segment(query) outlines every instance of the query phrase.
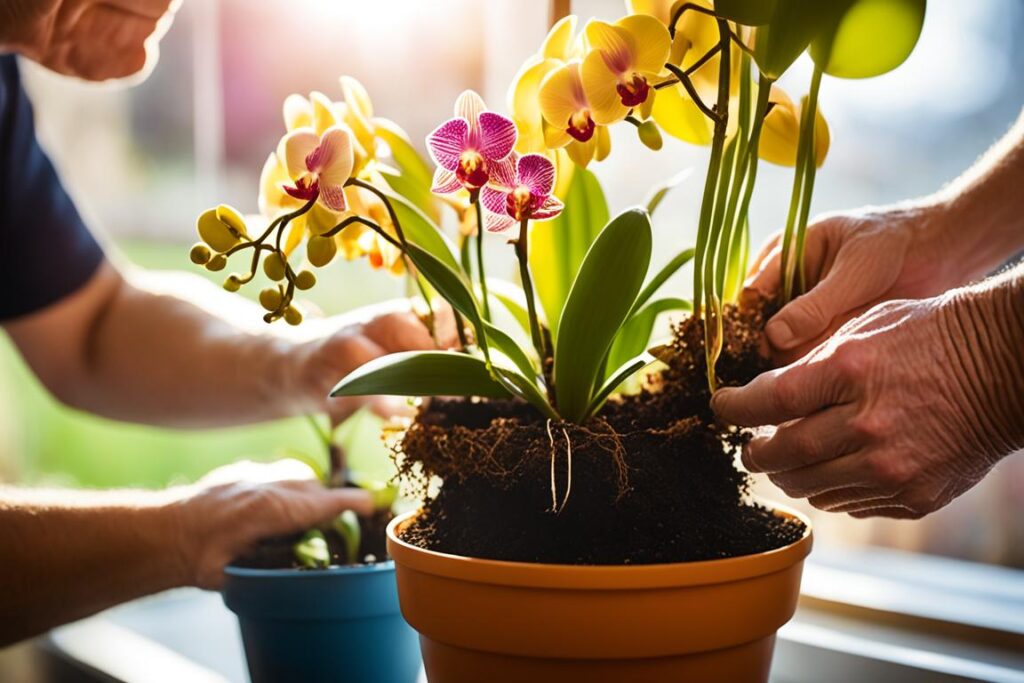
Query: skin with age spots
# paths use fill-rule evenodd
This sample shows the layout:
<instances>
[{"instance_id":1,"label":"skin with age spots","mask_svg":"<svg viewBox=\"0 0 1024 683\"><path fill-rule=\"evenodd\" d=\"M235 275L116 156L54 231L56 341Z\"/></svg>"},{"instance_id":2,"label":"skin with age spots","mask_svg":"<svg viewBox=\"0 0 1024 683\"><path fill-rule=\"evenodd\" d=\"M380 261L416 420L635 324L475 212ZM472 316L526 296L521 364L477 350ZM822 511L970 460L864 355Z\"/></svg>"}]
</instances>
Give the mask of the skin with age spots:
<instances>
[{"instance_id":1,"label":"skin with age spots","mask_svg":"<svg viewBox=\"0 0 1024 683\"><path fill-rule=\"evenodd\" d=\"M977 483L1000 460L1024 445L1024 265L976 284L946 291L989 274L1024 247L1024 116L1006 137L957 182L933 197L907 205L825 217L808 229L806 259L808 292L787 304L766 324L766 335L780 368L761 375L744 387L720 389L711 405L723 420L740 426L777 426L773 433L756 436L745 449L742 461L751 472L764 472L790 496L804 498L820 509L866 517L918 518L940 508ZM780 288L778 235L762 249L747 284L749 293L773 297Z\"/></svg>"}]
</instances>

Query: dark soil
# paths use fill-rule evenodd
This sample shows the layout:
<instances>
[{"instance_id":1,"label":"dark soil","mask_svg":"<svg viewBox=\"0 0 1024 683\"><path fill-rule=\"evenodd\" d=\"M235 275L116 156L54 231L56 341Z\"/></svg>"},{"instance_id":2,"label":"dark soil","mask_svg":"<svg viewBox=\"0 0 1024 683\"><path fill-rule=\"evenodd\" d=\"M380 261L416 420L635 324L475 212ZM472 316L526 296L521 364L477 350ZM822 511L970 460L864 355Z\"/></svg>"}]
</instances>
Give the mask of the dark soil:
<instances>
[{"instance_id":1,"label":"dark soil","mask_svg":"<svg viewBox=\"0 0 1024 683\"><path fill-rule=\"evenodd\" d=\"M249 568L270 569L307 569L296 561L292 548L301 538L303 533L265 540L245 554L232 562L233 566ZM393 517L389 511L380 511L369 517L360 516L361 540L359 552L360 564L370 564L388 559L385 542L387 525ZM320 529L328 543L332 566L349 564L347 560L344 540L331 528Z\"/></svg>"},{"instance_id":2,"label":"dark soil","mask_svg":"<svg viewBox=\"0 0 1024 683\"><path fill-rule=\"evenodd\" d=\"M427 549L473 557L534 562L590 564L658 563L715 559L762 552L795 542L805 532L802 523L786 520L747 500L748 477L733 466L733 457L746 436L716 422L709 408L701 322L689 319L677 328L667 357L670 368L650 379L644 392L610 403L586 425L550 422L526 404L517 401L433 400L423 409L405 435L397 455L403 479L427 495L430 477L439 477L444 484L430 489L420 515L405 531L402 539ZM727 342L717 367L720 384L741 385L767 368L761 354L764 304L748 310L729 309L724 322Z\"/></svg>"}]
</instances>

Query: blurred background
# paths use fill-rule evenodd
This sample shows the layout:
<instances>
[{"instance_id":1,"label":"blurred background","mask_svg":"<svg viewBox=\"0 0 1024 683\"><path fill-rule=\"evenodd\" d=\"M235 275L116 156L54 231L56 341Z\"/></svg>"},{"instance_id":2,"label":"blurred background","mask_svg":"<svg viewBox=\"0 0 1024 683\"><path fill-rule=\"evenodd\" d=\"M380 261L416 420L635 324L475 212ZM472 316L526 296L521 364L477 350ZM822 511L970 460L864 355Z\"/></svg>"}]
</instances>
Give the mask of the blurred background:
<instances>
[{"instance_id":1,"label":"blurred background","mask_svg":"<svg viewBox=\"0 0 1024 683\"><path fill-rule=\"evenodd\" d=\"M352 74L367 86L378 114L399 122L416 142L449 115L456 95L467 87L479 90L494 110L505 111L506 91L520 64L537 49L547 29L547 0L378 0L374 2L186 0L161 47L161 60L147 81L133 88L84 85L23 63L26 85L35 103L40 136L90 224L121 258L147 268L192 270L187 255L199 211L222 200L254 213L260 166L284 130L279 107L288 93L319 90L339 100L338 75ZM932 192L958 175L1010 126L1024 103L1024 4L1017 0L931 0L919 47L901 68L882 77L862 82L825 79L820 104L832 127L832 150L816 184L815 212L891 202ZM0 481L97 487L128 486L156 487L195 479L213 467L239 458L268 459L284 448L315 450L317 440L303 419L220 431L176 432L109 422L63 409L41 389L5 338L0 340ZM920 522L858 521L835 515L816 515L818 542L840 545L874 544L1024 568L1024 458L1005 459L980 485L942 511ZM669 195L656 217L656 254L670 254L693 242L707 150L669 140L657 154L640 147L630 126L613 128L613 155L593 168L604 184L613 212L641 201L651 186L687 167L695 169L691 178ZM404 293L400 281L372 270L362 261L327 267L311 299L330 314ZM755 246L784 222L793 172L763 164L751 214ZM623 14L622 0L575 0L576 14L612 19ZM794 98L804 93L811 69L801 61L781 83ZM489 274L512 273L511 251L492 239ZM379 448L371 418L360 418L348 435L368 449ZM689 295L689 272L673 282L680 294ZM765 495L786 500L766 487Z\"/></svg>"}]
</instances>

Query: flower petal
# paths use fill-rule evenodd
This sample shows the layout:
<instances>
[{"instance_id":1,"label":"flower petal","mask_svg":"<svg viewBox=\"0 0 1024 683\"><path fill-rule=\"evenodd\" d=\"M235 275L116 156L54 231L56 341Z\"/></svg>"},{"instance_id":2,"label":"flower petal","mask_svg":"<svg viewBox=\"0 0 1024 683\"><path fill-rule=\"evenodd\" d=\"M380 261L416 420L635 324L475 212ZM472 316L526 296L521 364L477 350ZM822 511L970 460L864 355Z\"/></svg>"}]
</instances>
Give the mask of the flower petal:
<instances>
[{"instance_id":1,"label":"flower petal","mask_svg":"<svg viewBox=\"0 0 1024 683\"><path fill-rule=\"evenodd\" d=\"M365 119L373 119L373 109L371 100L364 86L356 79L350 76L342 75L339 80L344 100L348 107L361 117Z\"/></svg>"},{"instance_id":2,"label":"flower petal","mask_svg":"<svg viewBox=\"0 0 1024 683\"><path fill-rule=\"evenodd\" d=\"M334 185L322 183L319 187L319 202L328 208L334 211L340 212L346 210L346 201L343 185Z\"/></svg>"},{"instance_id":3,"label":"flower petal","mask_svg":"<svg viewBox=\"0 0 1024 683\"><path fill-rule=\"evenodd\" d=\"M296 181L310 171L306 165L306 158L319 146L320 137L310 128L300 128L286 134L279 143L278 150L278 156L283 160L289 178Z\"/></svg>"},{"instance_id":4,"label":"flower petal","mask_svg":"<svg viewBox=\"0 0 1024 683\"><path fill-rule=\"evenodd\" d=\"M478 121L479 117L487 108L482 98L474 90L467 90L460 94L455 103L454 108L454 113L455 117L460 117L466 120L469 125L469 134L468 141L475 142L479 134L479 126Z\"/></svg>"},{"instance_id":5,"label":"flower petal","mask_svg":"<svg viewBox=\"0 0 1024 683\"><path fill-rule=\"evenodd\" d=\"M463 188L462 184L457 177L455 173L442 167L437 167L434 174L431 192L441 194L450 194Z\"/></svg>"},{"instance_id":6,"label":"flower petal","mask_svg":"<svg viewBox=\"0 0 1024 683\"><path fill-rule=\"evenodd\" d=\"M291 197L283 191L282 186L291 182L286 170L276 153L271 152L268 156L260 174L258 202L259 212L267 218L274 218L285 209L295 209L301 206L302 202Z\"/></svg>"},{"instance_id":7,"label":"flower petal","mask_svg":"<svg viewBox=\"0 0 1024 683\"><path fill-rule=\"evenodd\" d=\"M535 220L544 220L552 218L558 215L562 211L564 207L563 203L554 196L551 196L546 198L542 204L533 210L532 217Z\"/></svg>"},{"instance_id":8,"label":"flower petal","mask_svg":"<svg viewBox=\"0 0 1024 683\"><path fill-rule=\"evenodd\" d=\"M442 124L427 136L427 144L430 155L437 165L454 172L458 165L461 154L466 149L469 132L469 124L465 118L453 118Z\"/></svg>"},{"instance_id":9,"label":"flower petal","mask_svg":"<svg viewBox=\"0 0 1024 683\"><path fill-rule=\"evenodd\" d=\"M310 101L312 108L312 126L317 133L321 135L329 128L339 123L340 118L334 104L327 96L322 93L317 91L310 92Z\"/></svg>"},{"instance_id":10,"label":"flower petal","mask_svg":"<svg viewBox=\"0 0 1024 683\"><path fill-rule=\"evenodd\" d=\"M589 107L581 77L579 62L572 62L550 72L542 81L538 96L540 108L544 119L557 131L564 132L568 127L570 119L574 114Z\"/></svg>"},{"instance_id":11,"label":"flower petal","mask_svg":"<svg viewBox=\"0 0 1024 683\"><path fill-rule=\"evenodd\" d=\"M636 69L637 46L634 37L626 29L598 20L590 20L586 26L585 33L591 47L591 54L599 53L611 71L616 75L625 74Z\"/></svg>"},{"instance_id":12,"label":"flower petal","mask_svg":"<svg viewBox=\"0 0 1024 683\"><path fill-rule=\"evenodd\" d=\"M543 128L543 117L539 101L539 92L541 83L548 74L559 67L561 63L557 59L528 60L520 70L515 79L509 93L509 108L516 123L518 131L516 150L522 153L542 151L546 147Z\"/></svg>"},{"instance_id":13,"label":"flower petal","mask_svg":"<svg viewBox=\"0 0 1024 683\"><path fill-rule=\"evenodd\" d=\"M551 58L564 61L569 59L574 35L576 31L577 19L576 15L567 15L553 25L543 42L540 53L545 58Z\"/></svg>"},{"instance_id":14,"label":"flower petal","mask_svg":"<svg viewBox=\"0 0 1024 683\"><path fill-rule=\"evenodd\" d=\"M574 140L567 145L565 149L570 159L577 165L584 168L593 160L597 147L598 135L596 134L585 142L581 142ZM598 128L600 131L603 127Z\"/></svg>"},{"instance_id":15,"label":"flower petal","mask_svg":"<svg viewBox=\"0 0 1024 683\"><path fill-rule=\"evenodd\" d=\"M607 158L611 150L611 137L608 127L601 126L596 129L595 137L597 141L594 156L595 160L599 162Z\"/></svg>"},{"instance_id":16,"label":"flower petal","mask_svg":"<svg viewBox=\"0 0 1024 683\"><path fill-rule=\"evenodd\" d=\"M489 173L488 184L498 189L511 190L517 183L517 155L512 154L500 161L492 163L489 168Z\"/></svg>"},{"instance_id":17,"label":"flower petal","mask_svg":"<svg viewBox=\"0 0 1024 683\"><path fill-rule=\"evenodd\" d=\"M514 122L510 119L494 112L487 111L480 114L478 119L479 127L479 150L487 160L495 161L503 159L509 155L515 145L517 133Z\"/></svg>"},{"instance_id":18,"label":"flower petal","mask_svg":"<svg viewBox=\"0 0 1024 683\"><path fill-rule=\"evenodd\" d=\"M707 145L711 142L713 130L709 120L680 86L678 85L659 90L655 98L651 114L654 120L665 133L683 141L698 145Z\"/></svg>"},{"instance_id":19,"label":"flower petal","mask_svg":"<svg viewBox=\"0 0 1024 683\"><path fill-rule=\"evenodd\" d=\"M503 215L487 212L485 215L485 228L488 232L497 233L502 233L517 225L517 221L508 215Z\"/></svg>"},{"instance_id":20,"label":"flower petal","mask_svg":"<svg viewBox=\"0 0 1024 683\"><path fill-rule=\"evenodd\" d=\"M627 16L617 21L616 26L624 29L632 36L636 49L633 65L633 69L638 72L648 74L659 74L663 69L665 63L669 56L671 45L671 39L666 25L654 17L644 14Z\"/></svg>"},{"instance_id":21,"label":"flower petal","mask_svg":"<svg viewBox=\"0 0 1024 683\"><path fill-rule=\"evenodd\" d=\"M307 160L307 167L318 173L322 192L324 185L341 186L349 179L354 163L352 137L351 133L345 128L338 126L329 129L322 135L319 145Z\"/></svg>"},{"instance_id":22,"label":"flower petal","mask_svg":"<svg viewBox=\"0 0 1024 683\"><path fill-rule=\"evenodd\" d=\"M607 125L624 119L630 108L622 103L621 98L617 90L618 77L609 66L602 51L593 50L584 60L580 68L580 74L584 92L591 107L591 114L595 123L599 125Z\"/></svg>"},{"instance_id":23,"label":"flower petal","mask_svg":"<svg viewBox=\"0 0 1024 683\"><path fill-rule=\"evenodd\" d=\"M481 189L480 200L484 207L490 212L507 216L507 202L508 192L486 186Z\"/></svg>"},{"instance_id":24,"label":"flower petal","mask_svg":"<svg viewBox=\"0 0 1024 683\"><path fill-rule=\"evenodd\" d=\"M306 98L298 94L290 94L285 99L283 106L283 116L286 130L289 131L305 127L312 127L312 105Z\"/></svg>"},{"instance_id":25,"label":"flower petal","mask_svg":"<svg viewBox=\"0 0 1024 683\"><path fill-rule=\"evenodd\" d=\"M553 163L545 156L538 154L527 154L520 158L518 164L518 182L527 186L533 195L546 197L552 194L555 181L555 169Z\"/></svg>"}]
</instances>

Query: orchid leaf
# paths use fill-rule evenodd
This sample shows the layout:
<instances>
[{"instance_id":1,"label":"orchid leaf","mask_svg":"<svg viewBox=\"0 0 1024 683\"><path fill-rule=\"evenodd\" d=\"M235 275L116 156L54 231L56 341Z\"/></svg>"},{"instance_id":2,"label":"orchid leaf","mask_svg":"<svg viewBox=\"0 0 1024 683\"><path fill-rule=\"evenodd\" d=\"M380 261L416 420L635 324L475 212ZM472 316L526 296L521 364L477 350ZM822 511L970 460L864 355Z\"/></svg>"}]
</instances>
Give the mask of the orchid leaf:
<instances>
[{"instance_id":1,"label":"orchid leaf","mask_svg":"<svg viewBox=\"0 0 1024 683\"><path fill-rule=\"evenodd\" d=\"M356 369L340 381L331 392L331 396L395 395L400 396L476 396L492 398L508 398L508 391L493 379L485 361L475 356L450 351L416 351L391 354L370 361Z\"/></svg>"},{"instance_id":2,"label":"orchid leaf","mask_svg":"<svg viewBox=\"0 0 1024 683\"><path fill-rule=\"evenodd\" d=\"M524 376L517 372L512 370L495 366L493 368L496 379L512 394L521 398L535 407L548 418L555 419L561 418L538 387L534 379Z\"/></svg>"},{"instance_id":3,"label":"orchid leaf","mask_svg":"<svg viewBox=\"0 0 1024 683\"><path fill-rule=\"evenodd\" d=\"M323 533L318 530L314 529L306 532L298 542L293 545L293 553L297 561L304 567L312 569L321 569L330 566L330 555L329 548Z\"/></svg>"},{"instance_id":4,"label":"orchid leaf","mask_svg":"<svg viewBox=\"0 0 1024 683\"><path fill-rule=\"evenodd\" d=\"M536 376L536 368L528 355L512 337L496 326L485 321L484 326L490 344L509 358L522 373L528 377Z\"/></svg>"},{"instance_id":5,"label":"orchid leaf","mask_svg":"<svg viewBox=\"0 0 1024 683\"><path fill-rule=\"evenodd\" d=\"M820 0L775 0L771 19L757 28L754 41L754 59L760 71L766 77L776 81L782 75L821 32L827 29L835 12L851 0L839 0L827 2Z\"/></svg>"},{"instance_id":6,"label":"orchid leaf","mask_svg":"<svg viewBox=\"0 0 1024 683\"><path fill-rule=\"evenodd\" d=\"M648 302L653 295L662 287L669 278L673 275L683 266L694 258L695 248L687 248L674 257L664 266L658 272L647 284L638 296L634 306L634 312Z\"/></svg>"},{"instance_id":7,"label":"orchid leaf","mask_svg":"<svg viewBox=\"0 0 1024 683\"><path fill-rule=\"evenodd\" d=\"M566 301L559 325L561 332L555 343L555 361L554 368L558 411L567 420L578 422L586 416L601 366L616 334L631 310L645 278L651 257L652 239L649 215L641 209L632 209L620 214L601 231L584 258Z\"/></svg>"},{"instance_id":8,"label":"orchid leaf","mask_svg":"<svg viewBox=\"0 0 1024 683\"><path fill-rule=\"evenodd\" d=\"M868 78L883 74L894 69L904 62L914 49L922 29L926 8L926 0L854 0L845 12L838 16L836 23L814 41L810 48L811 57L826 74L843 78Z\"/></svg>"},{"instance_id":9,"label":"orchid leaf","mask_svg":"<svg viewBox=\"0 0 1024 683\"><path fill-rule=\"evenodd\" d=\"M456 258L456 247L438 227L435 223L405 199L389 193L389 199L400 223L407 241L419 247L430 254L456 273L461 273L461 267Z\"/></svg>"},{"instance_id":10,"label":"orchid leaf","mask_svg":"<svg viewBox=\"0 0 1024 683\"><path fill-rule=\"evenodd\" d=\"M478 305L471 288L459 270L453 269L431 253L421 248L416 243L408 243L408 254L421 274L452 307L467 317L477 334L478 342L486 357L488 351L482 318Z\"/></svg>"},{"instance_id":11,"label":"orchid leaf","mask_svg":"<svg viewBox=\"0 0 1024 683\"><path fill-rule=\"evenodd\" d=\"M620 365L601 386L595 393L587 412L587 417L596 414L615 390L630 377L643 368L659 359L649 353L645 352Z\"/></svg>"},{"instance_id":12,"label":"orchid leaf","mask_svg":"<svg viewBox=\"0 0 1024 683\"><path fill-rule=\"evenodd\" d=\"M649 303L636 311L620 329L610 350L606 367L619 368L631 359L640 355L649 345L652 333L657 319L660 314L671 311L689 311L693 308L691 302L678 298L662 298Z\"/></svg>"},{"instance_id":13,"label":"orchid leaf","mask_svg":"<svg viewBox=\"0 0 1024 683\"><path fill-rule=\"evenodd\" d=\"M715 0L715 11L718 16L749 26L757 26L765 24L771 21L778 0Z\"/></svg>"},{"instance_id":14,"label":"orchid leaf","mask_svg":"<svg viewBox=\"0 0 1024 683\"><path fill-rule=\"evenodd\" d=\"M342 538L345 544L346 556L346 562L349 564L357 564L361 560L358 556L361 543L361 527L358 517L354 511L350 510L345 510L336 517L332 522L332 527L337 534Z\"/></svg>"},{"instance_id":15,"label":"orchid leaf","mask_svg":"<svg viewBox=\"0 0 1024 683\"><path fill-rule=\"evenodd\" d=\"M538 298L545 313L553 339L557 339L559 320L580 266L591 245L609 219L609 211L602 188L593 173L582 168L575 168L564 203L565 207L559 216L549 221L532 223L530 237L530 267Z\"/></svg>"},{"instance_id":16,"label":"orchid leaf","mask_svg":"<svg viewBox=\"0 0 1024 683\"><path fill-rule=\"evenodd\" d=\"M487 288L490 296L498 301L513 317L527 335L531 334L529 316L525 295L520 287L506 280L487 278Z\"/></svg>"},{"instance_id":17,"label":"orchid leaf","mask_svg":"<svg viewBox=\"0 0 1024 683\"><path fill-rule=\"evenodd\" d=\"M440 219L439 205L436 198L430 190L433 182L432 169L416 149L402 129L395 123L386 119L378 118L373 121L376 135L388 145L394 163L398 168L401 174L381 173L393 190L407 199L435 223Z\"/></svg>"},{"instance_id":18,"label":"orchid leaf","mask_svg":"<svg viewBox=\"0 0 1024 683\"><path fill-rule=\"evenodd\" d=\"M692 168L688 168L668 178L658 185L653 188L647 196L644 203L646 209L652 216L670 190L676 187L689 177L692 173Z\"/></svg>"}]
</instances>

